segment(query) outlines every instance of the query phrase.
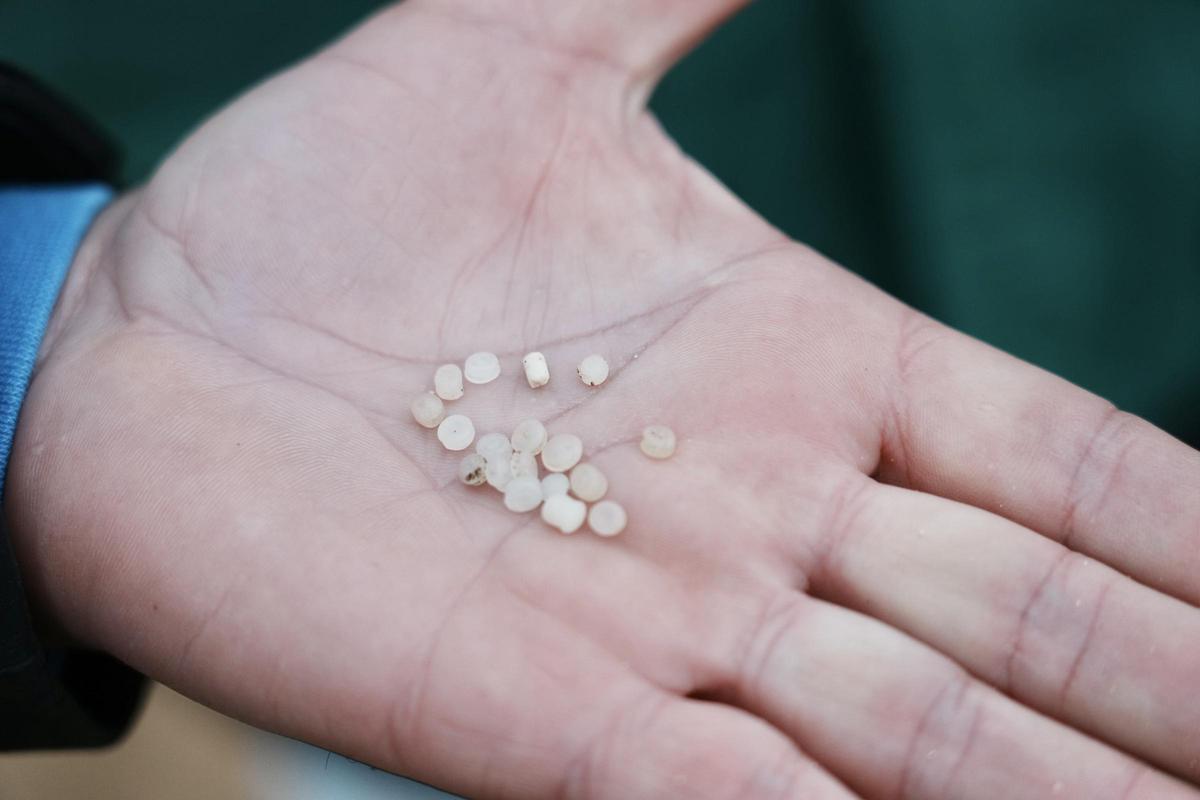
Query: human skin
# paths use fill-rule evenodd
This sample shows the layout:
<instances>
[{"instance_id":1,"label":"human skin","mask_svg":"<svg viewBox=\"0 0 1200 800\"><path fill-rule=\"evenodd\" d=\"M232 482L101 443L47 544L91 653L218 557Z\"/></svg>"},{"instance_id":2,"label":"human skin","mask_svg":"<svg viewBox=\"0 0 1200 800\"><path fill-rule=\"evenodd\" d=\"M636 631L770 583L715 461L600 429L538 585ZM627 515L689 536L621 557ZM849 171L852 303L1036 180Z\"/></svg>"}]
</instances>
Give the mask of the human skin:
<instances>
[{"instance_id":1,"label":"human skin","mask_svg":"<svg viewBox=\"0 0 1200 800\"><path fill-rule=\"evenodd\" d=\"M675 148L643 107L657 76L705 30L734 8L725 0L410 1L244 96L187 139L147 184L107 208L87 236L53 317L17 431L5 501L15 545L37 612L78 642L108 651L160 681L233 716L475 798L526 798L1200 798L1200 679L1200 454L1094 396L922 316L774 230ZM501 353L506 374L451 405L486 433L537 415L552 431L578 433L631 520L621 537L560 536L530 516L507 513L494 490L456 484L457 459L408 416L409 399L430 386L435 366L483 348ZM665 422L680 436L675 457L658 463L637 451L641 426ZM571 374L581 356L603 352L614 368L606 385L588 390ZM523 383L519 356L535 348L547 353L553 380L535 393Z\"/></svg>"}]
</instances>

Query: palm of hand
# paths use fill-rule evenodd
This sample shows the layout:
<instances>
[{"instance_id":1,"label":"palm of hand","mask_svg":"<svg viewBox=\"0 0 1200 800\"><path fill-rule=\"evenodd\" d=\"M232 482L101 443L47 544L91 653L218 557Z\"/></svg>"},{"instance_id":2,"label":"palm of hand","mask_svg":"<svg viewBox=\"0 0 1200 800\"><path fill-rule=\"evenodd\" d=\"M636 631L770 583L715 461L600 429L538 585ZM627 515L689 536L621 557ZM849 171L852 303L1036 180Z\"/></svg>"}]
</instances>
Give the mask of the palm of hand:
<instances>
[{"instance_id":1,"label":"palm of hand","mask_svg":"<svg viewBox=\"0 0 1200 800\"><path fill-rule=\"evenodd\" d=\"M28 481L57 530L77 531L26 555L33 565L60 564L66 548L104 555L85 567L34 569L46 603L78 636L109 648L151 674L241 717L473 795L614 797L851 796L824 769L864 796L1027 797L1056 785L1061 796L1099 797L1119 789L1193 797L1132 760L987 688L989 681L1031 707L1195 779L1200 746L1173 736L1200 721L1200 705L1186 695L1200 652L1173 647L1166 630L1200 632L1196 609L1127 580L1022 527L1079 534L1079 547L1194 603L1200 583L1113 535L1118 525L1159 523L1158 512L1121 502L1158 484L1150 499L1173 511L1163 542L1196 541L1195 454L1136 423L1109 422L1103 404L924 320L776 233L676 151L638 104L625 70L582 49L535 42L516 28L402 7L234 105L187 142L146 189L110 210L75 273L35 389L37 441L68 440L89 491L54 486L45 467ZM580 436L631 516L621 539L565 538L504 510L495 492L456 486L452 457L408 417L407 399L428 386L434 367L480 348L503 353L507 374L454 404L485 432L533 415ZM668 422L683 440L675 459L655 464L637 453L636 433L654 421ZM520 354L535 347L548 353L555 379L534 394L514 372ZM587 352L608 354L615 374L601 390L586 390L569 372ZM1120 681L1146 669L1145 644L1172 650L1136 690ZM1149 708L1161 731L1130 733L1127 721ZM58 587L98 582L88 603ZM1165 468L1183 471L1182 484L1158 485ZM978 505L977 509L911 490L924 489ZM85 426L68 423L101 402Z\"/></svg>"}]
</instances>

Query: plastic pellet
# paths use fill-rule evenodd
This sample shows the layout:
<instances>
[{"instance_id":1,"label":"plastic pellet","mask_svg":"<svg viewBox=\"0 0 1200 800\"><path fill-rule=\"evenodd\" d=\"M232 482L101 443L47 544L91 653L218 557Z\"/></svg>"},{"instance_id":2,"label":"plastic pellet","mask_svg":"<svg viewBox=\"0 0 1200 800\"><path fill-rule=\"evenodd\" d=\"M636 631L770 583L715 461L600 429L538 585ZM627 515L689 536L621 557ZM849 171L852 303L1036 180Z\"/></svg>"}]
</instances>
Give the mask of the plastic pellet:
<instances>
[{"instance_id":1,"label":"plastic pellet","mask_svg":"<svg viewBox=\"0 0 1200 800\"><path fill-rule=\"evenodd\" d=\"M565 494L549 496L542 504L541 511L542 521L565 534L571 534L578 530L583 524L587 514L587 508L586 504Z\"/></svg>"},{"instance_id":2,"label":"plastic pellet","mask_svg":"<svg viewBox=\"0 0 1200 800\"><path fill-rule=\"evenodd\" d=\"M492 459L487 459L486 476L486 482L494 488L500 491L504 490L513 477L511 461L509 456Z\"/></svg>"},{"instance_id":3,"label":"plastic pellet","mask_svg":"<svg viewBox=\"0 0 1200 800\"><path fill-rule=\"evenodd\" d=\"M570 487L570 483L568 477L562 473L551 473L542 478L541 482L543 495L546 498L556 495L562 495L567 493Z\"/></svg>"},{"instance_id":4,"label":"plastic pellet","mask_svg":"<svg viewBox=\"0 0 1200 800\"><path fill-rule=\"evenodd\" d=\"M443 400L458 400L464 395L462 370L455 364L444 364L437 368L434 377L434 393Z\"/></svg>"},{"instance_id":5,"label":"plastic pellet","mask_svg":"<svg viewBox=\"0 0 1200 800\"><path fill-rule=\"evenodd\" d=\"M547 384L551 378L545 356L540 352L535 351L525 355L522 362L527 382L531 388L538 388Z\"/></svg>"},{"instance_id":6,"label":"plastic pellet","mask_svg":"<svg viewBox=\"0 0 1200 800\"><path fill-rule=\"evenodd\" d=\"M514 477L506 486L504 492L504 501L506 508L513 512L522 513L531 511L541 504L543 499L540 481L535 478L527 477Z\"/></svg>"},{"instance_id":7,"label":"plastic pellet","mask_svg":"<svg viewBox=\"0 0 1200 800\"><path fill-rule=\"evenodd\" d=\"M478 352L466 357L463 372L467 381L474 384L486 384L496 379L501 374L501 367L497 356L490 352Z\"/></svg>"},{"instance_id":8,"label":"plastic pellet","mask_svg":"<svg viewBox=\"0 0 1200 800\"><path fill-rule=\"evenodd\" d=\"M411 412L416 422L424 427L432 429L438 427L445 417L445 409L443 401L433 393L426 392L415 397L411 403Z\"/></svg>"},{"instance_id":9,"label":"plastic pellet","mask_svg":"<svg viewBox=\"0 0 1200 800\"><path fill-rule=\"evenodd\" d=\"M476 444L476 452L490 461L500 459L508 459L512 453L512 447L507 437L501 433L489 433L480 437Z\"/></svg>"},{"instance_id":10,"label":"plastic pellet","mask_svg":"<svg viewBox=\"0 0 1200 800\"><path fill-rule=\"evenodd\" d=\"M597 354L586 356L577 367L577 373L584 384L591 387L598 386L606 381L609 375L609 365L603 357Z\"/></svg>"},{"instance_id":11,"label":"plastic pellet","mask_svg":"<svg viewBox=\"0 0 1200 800\"><path fill-rule=\"evenodd\" d=\"M527 419L518 423L514 429L511 438L511 445L514 450L529 452L535 455L540 454L547 440L547 432L545 426L537 419Z\"/></svg>"},{"instance_id":12,"label":"plastic pellet","mask_svg":"<svg viewBox=\"0 0 1200 800\"><path fill-rule=\"evenodd\" d=\"M661 425L649 425L644 430L640 448L645 455L657 459L666 459L674 454L676 447L676 437L674 432L668 427Z\"/></svg>"},{"instance_id":13,"label":"plastic pellet","mask_svg":"<svg viewBox=\"0 0 1200 800\"><path fill-rule=\"evenodd\" d=\"M604 500L592 505L588 513L587 520L590 529L595 533L601 536L614 536L623 531L627 523L627 514L621 505L611 500Z\"/></svg>"},{"instance_id":14,"label":"plastic pellet","mask_svg":"<svg viewBox=\"0 0 1200 800\"><path fill-rule=\"evenodd\" d=\"M538 466L536 457L531 453L517 450L513 452L510 459L511 470L514 478L519 477L529 477L538 478Z\"/></svg>"},{"instance_id":15,"label":"plastic pellet","mask_svg":"<svg viewBox=\"0 0 1200 800\"><path fill-rule=\"evenodd\" d=\"M608 486L607 479L600 469L589 463L580 463L571 470L569 479L570 489L577 498L586 502L596 502L606 493Z\"/></svg>"},{"instance_id":16,"label":"plastic pellet","mask_svg":"<svg viewBox=\"0 0 1200 800\"><path fill-rule=\"evenodd\" d=\"M463 458L459 465L458 474L460 481L467 485L476 486L484 484L487 479L486 471L487 465L486 459L477 453L470 453Z\"/></svg>"},{"instance_id":17,"label":"plastic pellet","mask_svg":"<svg viewBox=\"0 0 1200 800\"><path fill-rule=\"evenodd\" d=\"M445 418L438 427L437 434L439 440L447 450L460 451L469 447L474 439L475 432L473 424L470 419L463 415L452 415Z\"/></svg>"},{"instance_id":18,"label":"plastic pellet","mask_svg":"<svg viewBox=\"0 0 1200 800\"><path fill-rule=\"evenodd\" d=\"M570 469L578 463L582 455L582 442L580 438L572 434L557 434L549 439L542 450L541 456L543 465L552 472L564 472Z\"/></svg>"}]
</instances>

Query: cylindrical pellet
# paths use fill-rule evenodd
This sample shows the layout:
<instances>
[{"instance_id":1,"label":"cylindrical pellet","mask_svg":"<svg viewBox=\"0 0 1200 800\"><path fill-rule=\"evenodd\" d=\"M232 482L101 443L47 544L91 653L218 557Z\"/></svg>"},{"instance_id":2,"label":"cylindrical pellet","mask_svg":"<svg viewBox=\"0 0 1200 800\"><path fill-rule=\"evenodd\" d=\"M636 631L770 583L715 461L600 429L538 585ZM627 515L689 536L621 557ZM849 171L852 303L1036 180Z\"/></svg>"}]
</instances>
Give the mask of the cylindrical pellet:
<instances>
[{"instance_id":1,"label":"cylindrical pellet","mask_svg":"<svg viewBox=\"0 0 1200 800\"><path fill-rule=\"evenodd\" d=\"M583 383L588 386L597 386L601 384L609 377L609 365L603 357L597 354L586 356L577 367L577 373Z\"/></svg>"},{"instance_id":2,"label":"cylindrical pellet","mask_svg":"<svg viewBox=\"0 0 1200 800\"><path fill-rule=\"evenodd\" d=\"M571 534L578 530L584 522L587 512L586 504L565 494L547 497L542 504L541 515L543 521L565 534Z\"/></svg>"},{"instance_id":3,"label":"cylindrical pellet","mask_svg":"<svg viewBox=\"0 0 1200 800\"><path fill-rule=\"evenodd\" d=\"M477 352L467 357L463 367L464 376L468 382L475 384L486 384L496 379L501 374L501 367L497 356L490 352Z\"/></svg>"},{"instance_id":4,"label":"cylindrical pellet","mask_svg":"<svg viewBox=\"0 0 1200 800\"><path fill-rule=\"evenodd\" d=\"M538 469L537 458L531 453L523 451L514 450L510 458L511 469L514 477L529 477L538 478Z\"/></svg>"},{"instance_id":5,"label":"cylindrical pellet","mask_svg":"<svg viewBox=\"0 0 1200 800\"><path fill-rule=\"evenodd\" d=\"M603 497L607 490L608 484L606 477L597 467L589 463L580 463L571 470L569 480L571 490L574 495L585 502L594 502Z\"/></svg>"},{"instance_id":6,"label":"cylindrical pellet","mask_svg":"<svg viewBox=\"0 0 1200 800\"><path fill-rule=\"evenodd\" d=\"M538 388L547 384L550 378L548 366L545 356L540 352L533 351L525 355L522 362L527 382L531 388Z\"/></svg>"},{"instance_id":7,"label":"cylindrical pellet","mask_svg":"<svg viewBox=\"0 0 1200 800\"><path fill-rule=\"evenodd\" d=\"M463 415L452 415L445 418L438 427L438 438L445 448L452 451L460 451L469 447L474 439L474 426L470 419Z\"/></svg>"},{"instance_id":8,"label":"cylindrical pellet","mask_svg":"<svg viewBox=\"0 0 1200 800\"><path fill-rule=\"evenodd\" d=\"M504 492L504 502L507 509L519 513L524 513L532 510L542 503L542 493L540 481L535 478L527 477L514 477L506 486Z\"/></svg>"},{"instance_id":9,"label":"cylindrical pellet","mask_svg":"<svg viewBox=\"0 0 1200 800\"><path fill-rule=\"evenodd\" d=\"M650 425L643 430L643 437L640 444L640 448L645 455L657 459L667 459L676 451L676 437L674 432L668 427L661 425Z\"/></svg>"},{"instance_id":10,"label":"cylindrical pellet","mask_svg":"<svg viewBox=\"0 0 1200 800\"><path fill-rule=\"evenodd\" d=\"M625 527L627 523L627 514L621 505L611 500L603 500L590 507L587 519L589 527L592 531L601 536L614 536L620 533Z\"/></svg>"},{"instance_id":11,"label":"cylindrical pellet","mask_svg":"<svg viewBox=\"0 0 1200 800\"><path fill-rule=\"evenodd\" d=\"M464 483L471 486L479 486L486 482L487 478L486 472L487 462L485 458L477 453L470 453L461 460L458 470L458 478Z\"/></svg>"},{"instance_id":12,"label":"cylindrical pellet","mask_svg":"<svg viewBox=\"0 0 1200 800\"><path fill-rule=\"evenodd\" d=\"M513 449L507 437L503 433L493 432L481 436L476 443L476 452L483 456L490 461L501 458L506 459L510 457Z\"/></svg>"},{"instance_id":13,"label":"cylindrical pellet","mask_svg":"<svg viewBox=\"0 0 1200 800\"><path fill-rule=\"evenodd\" d=\"M552 472L565 472L577 464L582 455L582 442L579 437L572 434L557 434L548 440L541 454L543 465Z\"/></svg>"},{"instance_id":14,"label":"cylindrical pellet","mask_svg":"<svg viewBox=\"0 0 1200 800\"><path fill-rule=\"evenodd\" d=\"M548 498L554 495L565 494L569 491L570 485L569 479L565 474L552 472L542 478L541 483L542 485L543 497Z\"/></svg>"},{"instance_id":15,"label":"cylindrical pellet","mask_svg":"<svg viewBox=\"0 0 1200 800\"><path fill-rule=\"evenodd\" d=\"M464 394L462 370L455 364L443 364L435 370L434 380L435 394L443 400L456 400L461 398Z\"/></svg>"},{"instance_id":16,"label":"cylindrical pellet","mask_svg":"<svg viewBox=\"0 0 1200 800\"><path fill-rule=\"evenodd\" d=\"M511 445L514 450L530 452L535 455L540 454L547 440L547 432L545 426L537 419L526 419L516 424L511 437Z\"/></svg>"},{"instance_id":17,"label":"cylindrical pellet","mask_svg":"<svg viewBox=\"0 0 1200 800\"><path fill-rule=\"evenodd\" d=\"M486 475L487 484L502 492L513 477L511 462L510 457L501 457L487 460Z\"/></svg>"},{"instance_id":18,"label":"cylindrical pellet","mask_svg":"<svg viewBox=\"0 0 1200 800\"><path fill-rule=\"evenodd\" d=\"M424 392L413 399L410 406L411 412L416 422L424 427L432 429L438 427L445 417L445 407L441 399L431 392Z\"/></svg>"}]
</instances>

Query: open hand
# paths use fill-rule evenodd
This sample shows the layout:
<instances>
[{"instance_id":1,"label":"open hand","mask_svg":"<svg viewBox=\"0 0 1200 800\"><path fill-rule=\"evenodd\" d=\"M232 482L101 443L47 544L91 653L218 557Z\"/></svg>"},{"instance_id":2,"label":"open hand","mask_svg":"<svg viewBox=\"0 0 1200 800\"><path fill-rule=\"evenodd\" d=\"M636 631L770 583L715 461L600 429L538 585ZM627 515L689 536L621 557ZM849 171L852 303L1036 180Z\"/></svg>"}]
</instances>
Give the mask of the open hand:
<instances>
[{"instance_id":1,"label":"open hand","mask_svg":"<svg viewBox=\"0 0 1200 800\"><path fill-rule=\"evenodd\" d=\"M236 717L477 798L1200 798L1166 773L1200 780L1200 454L1085 392L926 319L775 231L676 149L643 108L657 75L735 4L726 0L410 0L236 102L187 139L146 186L110 206L89 235L56 313L18 431L7 498L20 557L41 610L79 641L108 650L155 678ZM408 400L429 386L434 368L479 349L501 353L507 374L453 404L485 433L536 415L553 431L578 433L631 518L621 537L566 536L504 509L496 492L455 482L456 457L409 417ZM655 463L637 451L642 426L668 423L681 437L675 458ZM552 383L533 393L519 376L519 356L533 348L550 357ZM599 390L582 387L572 369L589 352L607 354L614 374Z\"/></svg>"}]
</instances>

